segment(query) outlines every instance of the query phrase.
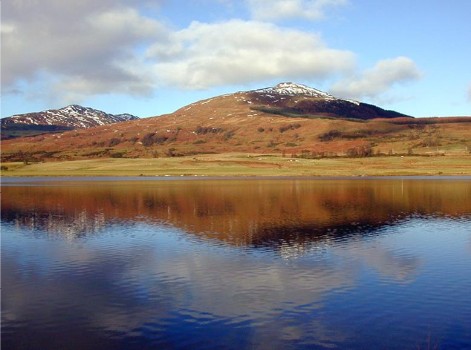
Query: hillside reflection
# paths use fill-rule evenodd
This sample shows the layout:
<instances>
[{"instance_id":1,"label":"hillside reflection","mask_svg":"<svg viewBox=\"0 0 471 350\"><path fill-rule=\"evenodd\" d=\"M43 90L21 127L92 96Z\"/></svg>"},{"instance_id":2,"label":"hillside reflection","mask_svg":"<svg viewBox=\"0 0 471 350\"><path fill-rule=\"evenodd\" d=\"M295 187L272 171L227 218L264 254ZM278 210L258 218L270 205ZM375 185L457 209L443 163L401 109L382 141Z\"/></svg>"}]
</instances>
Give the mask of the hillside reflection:
<instances>
[{"instance_id":1,"label":"hillside reflection","mask_svg":"<svg viewBox=\"0 0 471 350\"><path fill-rule=\"evenodd\" d=\"M16 186L2 187L2 220L22 227L65 236L71 239L88 235L99 234L106 226L118 221L169 224L202 238L216 239L236 245L293 247L297 249L318 241L327 242L331 239L341 239L353 234L367 234L387 225L393 225L412 216L443 216L454 218L471 215L471 181L369 179L365 180L214 180L192 181L89 182L85 183L66 182L43 186Z\"/></svg>"}]
</instances>

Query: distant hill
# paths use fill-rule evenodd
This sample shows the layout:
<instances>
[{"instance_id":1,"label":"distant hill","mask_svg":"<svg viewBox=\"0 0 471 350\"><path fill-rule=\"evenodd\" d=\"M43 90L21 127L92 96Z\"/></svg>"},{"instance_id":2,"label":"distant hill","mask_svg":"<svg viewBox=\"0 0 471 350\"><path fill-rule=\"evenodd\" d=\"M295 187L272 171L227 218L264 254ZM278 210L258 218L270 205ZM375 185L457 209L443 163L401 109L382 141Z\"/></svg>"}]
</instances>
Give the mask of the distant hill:
<instances>
[{"instance_id":1,"label":"distant hill","mask_svg":"<svg viewBox=\"0 0 471 350\"><path fill-rule=\"evenodd\" d=\"M360 102L340 99L319 90L302 85L290 83L282 83L273 87L218 96L187 105L170 114L87 128L77 129L59 134L47 134L2 141L2 161L32 160L83 159L107 157L128 158L170 157L214 153L282 154L288 156L306 157L367 156L379 154L470 154L471 117L437 118L415 118Z\"/></svg>"},{"instance_id":2,"label":"distant hill","mask_svg":"<svg viewBox=\"0 0 471 350\"><path fill-rule=\"evenodd\" d=\"M5 139L24 136L29 136L46 133L57 132L61 132L76 129L81 129L120 122L139 119L138 117L128 114L121 114L115 115L91 108L74 105L70 105L60 109L54 109L38 112L16 115L1 119L1 129L2 139Z\"/></svg>"}]
</instances>

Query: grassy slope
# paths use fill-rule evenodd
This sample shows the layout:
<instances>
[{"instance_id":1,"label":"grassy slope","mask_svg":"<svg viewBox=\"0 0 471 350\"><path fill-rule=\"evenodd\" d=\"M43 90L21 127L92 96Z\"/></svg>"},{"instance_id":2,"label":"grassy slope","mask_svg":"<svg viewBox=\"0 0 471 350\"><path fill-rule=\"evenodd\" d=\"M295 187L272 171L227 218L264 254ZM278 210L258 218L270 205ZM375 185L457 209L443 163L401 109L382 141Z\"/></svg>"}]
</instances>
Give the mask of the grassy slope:
<instances>
[{"instance_id":1,"label":"grassy slope","mask_svg":"<svg viewBox=\"0 0 471 350\"><path fill-rule=\"evenodd\" d=\"M69 176L128 176L197 175L220 176L310 176L413 175L471 175L471 145L469 138L471 131L471 118L399 118L390 120L376 119L365 121L330 118L298 118L271 114L258 110L255 105L246 101L247 95L235 94L197 102L168 115L76 131L1 141L3 166L9 167L2 176L64 175ZM334 156L352 155L351 150L369 149L371 154L382 155L368 158L327 158ZM326 156L322 159L293 159L279 157L283 153L287 156ZM277 154L267 158L256 154ZM153 143L144 142L150 134ZM187 155L184 157L165 157L171 155ZM22 161L28 161L31 165L24 165Z\"/></svg>"},{"instance_id":2,"label":"grassy slope","mask_svg":"<svg viewBox=\"0 0 471 350\"><path fill-rule=\"evenodd\" d=\"M307 159L294 159L277 156L237 154L227 153L215 155L202 155L187 157L145 159L97 159L55 162L37 163L26 165L22 163L2 163L9 169L2 172L2 176L157 176L173 175L178 176L182 175L231 176L359 176L370 175L375 176L398 175L471 175L471 155L457 155L426 157L420 156L398 157L342 158Z\"/></svg>"},{"instance_id":3,"label":"grassy slope","mask_svg":"<svg viewBox=\"0 0 471 350\"><path fill-rule=\"evenodd\" d=\"M114 157L133 158L150 158L168 155L170 151L178 155L188 155L210 153L267 153L293 155L308 152L330 156L336 155L341 156L346 155L351 150L367 146L376 154L426 154L443 153L457 155L468 153L471 148L469 137L471 130L471 118L419 118L375 119L367 121L321 117L299 118L265 112L253 103L249 103L245 94L235 94L201 101L182 108L174 113L158 117L103 126L90 129L18 139L1 141L3 161L24 160L56 161ZM145 142L149 135L153 138L151 143Z\"/></svg>"}]
</instances>

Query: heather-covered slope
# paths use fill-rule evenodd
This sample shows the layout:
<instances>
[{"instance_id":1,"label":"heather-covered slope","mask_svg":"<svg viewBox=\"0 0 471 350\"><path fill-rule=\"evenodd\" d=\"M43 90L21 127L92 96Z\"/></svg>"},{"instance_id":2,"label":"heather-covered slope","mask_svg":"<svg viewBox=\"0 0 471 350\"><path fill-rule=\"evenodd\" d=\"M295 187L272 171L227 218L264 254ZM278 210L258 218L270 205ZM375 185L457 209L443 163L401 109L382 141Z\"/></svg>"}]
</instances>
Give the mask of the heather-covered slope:
<instances>
[{"instance_id":1,"label":"heather-covered slope","mask_svg":"<svg viewBox=\"0 0 471 350\"><path fill-rule=\"evenodd\" d=\"M27 158L33 160L66 159L82 159L104 157L126 158L145 157L169 157L185 155L238 152L279 154L302 157L363 156L380 154L468 154L470 148L471 118L413 118L405 116L394 118L398 113L384 111L378 107L372 108L383 117L374 119L366 110L358 119L355 115L362 104L355 101L342 100L317 90L300 85L286 83L270 88L229 94L193 103L167 115L71 131L60 134L47 135L2 141L2 159L6 161ZM347 108L343 108L343 115L325 112L309 112L319 103L334 109L338 106L348 106L352 112L345 112Z\"/></svg>"}]
</instances>

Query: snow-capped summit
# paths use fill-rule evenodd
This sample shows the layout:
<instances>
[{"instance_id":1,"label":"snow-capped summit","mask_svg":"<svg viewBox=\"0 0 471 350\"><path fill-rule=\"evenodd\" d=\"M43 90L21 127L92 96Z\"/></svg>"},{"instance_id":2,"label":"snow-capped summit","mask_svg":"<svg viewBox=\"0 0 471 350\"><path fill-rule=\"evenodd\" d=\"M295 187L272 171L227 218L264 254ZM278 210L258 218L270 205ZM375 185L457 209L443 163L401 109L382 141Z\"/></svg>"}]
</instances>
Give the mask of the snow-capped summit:
<instances>
[{"instance_id":1,"label":"snow-capped summit","mask_svg":"<svg viewBox=\"0 0 471 350\"><path fill-rule=\"evenodd\" d=\"M20 130L23 132L27 131L29 135L45 132L55 132L76 129L80 129L93 127L108 124L138 119L138 117L128 114L121 114L115 115L91 108L78 105L70 105L60 109L53 109L39 112L15 115L1 120L2 137L6 137L9 130Z\"/></svg>"},{"instance_id":2,"label":"snow-capped summit","mask_svg":"<svg viewBox=\"0 0 471 350\"><path fill-rule=\"evenodd\" d=\"M405 115L392 111L388 111L376 106L356 101L339 98L317 89L301 84L290 82L283 82L271 87L238 93L237 101L251 105L252 109L259 110L266 112L273 112L277 115L296 116L304 117L315 116L321 116L339 118L360 119L364 120L378 118L408 117Z\"/></svg>"},{"instance_id":3,"label":"snow-capped summit","mask_svg":"<svg viewBox=\"0 0 471 350\"><path fill-rule=\"evenodd\" d=\"M265 94L285 95L290 96L307 96L335 100L336 98L329 94L319 90L307 86L302 84L298 84L290 82L285 82L275 85L277 86L256 90L254 92Z\"/></svg>"},{"instance_id":4,"label":"snow-capped summit","mask_svg":"<svg viewBox=\"0 0 471 350\"><path fill-rule=\"evenodd\" d=\"M33 125L53 125L74 128L85 128L108 124L130 120L138 119L139 118L128 114L123 114L115 115L91 108L78 105L70 105L60 109L53 109L40 112L17 115L2 119L2 125L14 124Z\"/></svg>"}]
</instances>

